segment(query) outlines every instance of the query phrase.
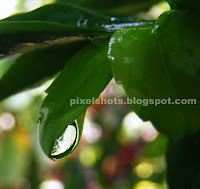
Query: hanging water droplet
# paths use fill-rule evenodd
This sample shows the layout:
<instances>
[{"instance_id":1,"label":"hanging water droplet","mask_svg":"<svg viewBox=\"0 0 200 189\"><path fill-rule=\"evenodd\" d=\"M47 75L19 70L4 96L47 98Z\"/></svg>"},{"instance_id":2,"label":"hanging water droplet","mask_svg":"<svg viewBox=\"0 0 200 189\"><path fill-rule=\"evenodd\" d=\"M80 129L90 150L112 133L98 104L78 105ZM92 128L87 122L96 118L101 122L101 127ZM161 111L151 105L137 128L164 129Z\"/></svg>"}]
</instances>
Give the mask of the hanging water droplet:
<instances>
[{"instance_id":1,"label":"hanging water droplet","mask_svg":"<svg viewBox=\"0 0 200 189\"><path fill-rule=\"evenodd\" d=\"M75 120L73 123L67 126L63 134L57 139L56 140L52 149L51 154L52 158L55 159L63 157L69 154L75 148L78 143L79 137L79 133L77 121Z\"/></svg>"}]
</instances>

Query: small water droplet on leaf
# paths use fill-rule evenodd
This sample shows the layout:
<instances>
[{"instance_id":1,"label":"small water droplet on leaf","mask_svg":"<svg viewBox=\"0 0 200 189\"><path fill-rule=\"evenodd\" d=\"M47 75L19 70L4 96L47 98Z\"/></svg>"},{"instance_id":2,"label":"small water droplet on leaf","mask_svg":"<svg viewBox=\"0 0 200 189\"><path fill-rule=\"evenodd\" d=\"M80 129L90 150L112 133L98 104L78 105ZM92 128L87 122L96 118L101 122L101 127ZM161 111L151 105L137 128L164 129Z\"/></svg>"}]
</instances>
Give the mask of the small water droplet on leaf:
<instances>
[{"instance_id":1,"label":"small water droplet on leaf","mask_svg":"<svg viewBox=\"0 0 200 189\"><path fill-rule=\"evenodd\" d=\"M81 27L87 26L88 19L85 19L85 18L81 16L77 22L77 26L83 26Z\"/></svg>"}]
</instances>

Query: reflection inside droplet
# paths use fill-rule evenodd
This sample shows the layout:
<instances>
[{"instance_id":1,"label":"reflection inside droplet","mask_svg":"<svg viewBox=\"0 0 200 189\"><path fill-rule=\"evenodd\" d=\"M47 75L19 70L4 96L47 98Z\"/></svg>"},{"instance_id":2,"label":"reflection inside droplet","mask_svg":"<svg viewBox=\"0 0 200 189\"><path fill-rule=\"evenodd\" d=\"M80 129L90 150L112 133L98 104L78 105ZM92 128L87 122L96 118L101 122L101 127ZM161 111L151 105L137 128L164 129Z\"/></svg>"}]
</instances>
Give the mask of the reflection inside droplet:
<instances>
[{"instance_id":1,"label":"reflection inside droplet","mask_svg":"<svg viewBox=\"0 0 200 189\"><path fill-rule=\"evenodd\" d=\"M65 152L73 150L73 149L76 145L78 141L78 132L77 121L74 121L72 124L68 125L63 134L56 140L52 150L51 152L51 156L54 157L55 157L61 154L64 154Z\"/></svg>"}]
</instances>

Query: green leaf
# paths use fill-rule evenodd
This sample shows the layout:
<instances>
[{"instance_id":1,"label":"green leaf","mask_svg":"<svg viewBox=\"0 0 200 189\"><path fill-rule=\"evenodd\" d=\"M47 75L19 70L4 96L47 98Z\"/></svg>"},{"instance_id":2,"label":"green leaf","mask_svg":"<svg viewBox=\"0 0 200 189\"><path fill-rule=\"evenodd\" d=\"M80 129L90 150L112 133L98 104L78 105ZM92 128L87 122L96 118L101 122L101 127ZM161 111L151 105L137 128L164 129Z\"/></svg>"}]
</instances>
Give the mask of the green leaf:
<instances>
[{"instance_id":1,"label":"green leaf","mask_svg":"<svg viewBox=\"0 0 200 189\"><path fill-rule=\"evenodd\" d=\"M167 179L168 185L170 189L195 189L200 188L200 178L199 180L200 172L200 166L199 161L200 157L200 153L199 149L200 145L200 136L199 138L200 133L198 132L197 134L188 136L180 139L171 138L169 141L168 150L166 157L167 159Z\"/></svg>"},{"instance_id":2,"label":"green leaf","mask_svg":"<svg viewBox=\"0 0 200 189\"><path fill-rule=\"evenodd\" d=\"M90 9L94 9L99 10L105 12L123 14L127 15L128 14L134 14L143 11L147 10L153 5L156 3L157 3L161 0L130 0L108 0L103 0L99 1L93 0L57 0L57 2L70 3L85 7Z\"/></svg>"},{"instance_id":3,"label":"green leaf","mask_svg":"<svg viewBox=\"0 0 200 189\"><path fill-rule=\"evenodd\" d=\"M68 37L88 37L92 38L99 37L104 37L109 36L112 34L111 33L104 31L95 29L91 29L80 27L73 26L51 22L39 21L10 21L6 22L0 22L0 56L4 56L8 54L12 54L15 53L20 50L20 47L29 46L27 47L33 46L36 44L45 44L47 45L53 41L63 38Z\"/></svg>"},{"instance_id":4,"label":"green leaf","mask_svg":"<svg viewBox=\"0 0 200 189\"><path fill-rule=\"evenodd\" d=\"M97 98L106 86L112 77L111 68L110 64L107 59L108 43L101 45L90 44L92 45L83 49L70 59L61 73L52 84L47 91L48 95L45 99L40 112L41 116L40 131L40 143L42 148L44 152L49 158L53 158L51 154L54 145L56 140L61 136L69 124L73 123L81 113L85 111L93 103L93 100ZM84 104L81 102L77 104L77 98L84 100L88 100ZM65 155L71 153L71 148L66 151Z\"/></svg>"},{"instance_id":5,"label":"green leaf","mask_svg":"<svg viewBox=\"0 0 200 189\"><path fill-rule=\"evenodd\" d=\"M130 28L125 28L115 33L111 39L110 44L110 58L112 62L112 67L115 79L123 84L129 98L143 99L141 104L133 104L132 107L143 119L152 121L156 128L162 133L174 136L182 136L196 131L200 128L199 124L200 120L199 112L200 108L198 104L200 97L199 77L200 67L199 61L200 57L200 42L197 28L197 22L191 23L190 20L195 20L197 16L188 13L174 12L163 14L158 20L156 24L151 26L148 25ZM181 105L167 103L170 96L172 103L173 103L175 99L194 99L197 104L189 105ZM164 104L157 105L151 104L145 105L144 100L150 103L149 99L154 99L165 100Z\"/></svg>"},{"instance_id":6,"label":"green leaf","mask_svg":"<svg viewBox=\"0 0 200 189\"><path fill-rule=\"evenodd\" d=\"M23 54L16 59L14 63L10 68L0 80L0 100L4 99L4 98L16 93L34 86L39 83L39 84L53 76L63 69L67 61L78 51L82 48L86 46L90 43L88 40L75 38L65 42L51 45L47 47L42 47L35 49Z\"/></svg>"},{"instance_id":7,"label":"green leaf","mask_svg":"<svg viewBox=\"0 0 200 189\"><path fill-rule=\"evenodd\" d=\"M55 4L50 4L39 8L30 12L22 14L11 16L2 20L2 22L13 21L42 21L53 22L70 25L75 26L80 26L90 28L101 29L105 30L109 29L113 29L114 31L116 24L119 27L120 24L125 23L130 25L143 23L146 21L143 21L134 17L126 17L118 18L104 15L94 11L75 5L66 3L64 4L59 3Z\"/></svg>"}]
</instances>

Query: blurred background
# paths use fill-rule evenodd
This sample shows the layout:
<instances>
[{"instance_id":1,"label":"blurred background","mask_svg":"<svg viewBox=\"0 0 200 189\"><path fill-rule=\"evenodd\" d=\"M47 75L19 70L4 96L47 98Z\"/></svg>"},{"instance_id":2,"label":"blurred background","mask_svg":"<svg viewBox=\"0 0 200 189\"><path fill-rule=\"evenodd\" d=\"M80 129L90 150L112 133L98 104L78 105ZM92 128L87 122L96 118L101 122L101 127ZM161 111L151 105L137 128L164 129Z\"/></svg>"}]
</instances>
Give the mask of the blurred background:
<instances>
[{"instance_id":1,"label":"blurred background","mask_svg":"<svg viewBox=\"0 0 200 189\"><path fill-rule=\"evenodd\" d=\"M128 105L93 105L88 109L81 141L75 152L69 157L62 160L54 161L48 159L43 153L39 145L38 136L38 128L37 124L39 111L40 107L45 96L44 90L49 86L52 81L48 81L41 87L18 94L7 99L0 103L0 189L163 189L167 188L165 178L166 165L164 156L167 144L167 138L157 132L150 122L143 122L132 110ZM19 12L29 11L46 4L54 2L53 0L0 0L0 19L4 18L12 14ZM100 96L106 98L121 98L125 100L125 93L121 85L112 80ZM150 8L145 12L136 13L138 16L146 19L155 19L164 11L169 10L169 5L162 1ZM16 58L13 56L0 61L0 79L9 68L11 59Z\"/></svg>"}]
</instances>

